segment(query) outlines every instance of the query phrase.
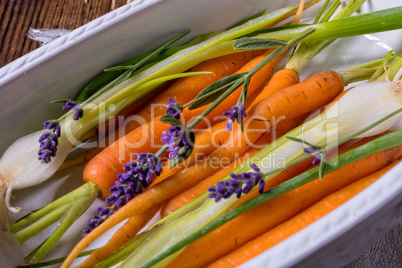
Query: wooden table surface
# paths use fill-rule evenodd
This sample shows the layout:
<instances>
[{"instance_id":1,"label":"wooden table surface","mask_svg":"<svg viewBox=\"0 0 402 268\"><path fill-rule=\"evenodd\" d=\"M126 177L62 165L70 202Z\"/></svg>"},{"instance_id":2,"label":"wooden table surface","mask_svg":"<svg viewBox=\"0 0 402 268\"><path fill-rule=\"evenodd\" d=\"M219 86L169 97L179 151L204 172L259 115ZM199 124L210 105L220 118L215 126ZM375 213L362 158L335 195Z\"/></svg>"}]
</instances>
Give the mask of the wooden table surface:
<instances>
[{"instance_id":1,"label":"wooden table surface","mask_svg":"<svg viewBox=\"0 0 402 268\"><path fill-rule=\"evenodd\" d=\"M0 0L0 67L1 67L31 51L40 46L37 41L33 41L26 35L29 28L38 29L65 29L72 30L112 10L126 4L127 0Z\"/></svg>"},{"instance_id":2,"label":"wooden table surface","mask_svg":"<svg viewBox=\"0 0 402 268\"><path fill-rule=\"evenodd\" d=\"M33 41L26 35L29 28L38 29L65 29L72 30L108 12L125 4L127 0L23 0L0 0L0 67L1 67L35 49L41 45L37 41ZM390 232L369 250L349 265L348 268L363 267L395 267L402 267L394 265L397 263L402 263L402 247L392 242L402 237L402 225L395 228ZM381 263L388 266L376 266ZM384 263L383 261L389 259Z\"/></svg>"}]
</instances>

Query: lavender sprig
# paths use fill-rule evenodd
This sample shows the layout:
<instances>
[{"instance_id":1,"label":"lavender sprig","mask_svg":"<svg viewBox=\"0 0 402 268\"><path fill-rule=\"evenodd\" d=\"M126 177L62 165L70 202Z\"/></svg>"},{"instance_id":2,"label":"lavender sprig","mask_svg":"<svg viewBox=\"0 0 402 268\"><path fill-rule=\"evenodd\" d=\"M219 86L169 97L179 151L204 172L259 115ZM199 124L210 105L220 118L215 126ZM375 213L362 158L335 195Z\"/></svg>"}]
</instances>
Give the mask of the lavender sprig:
<instances>
[{"instance_id":1,"label":"lavender sprig","mask_svg":"<svg viewBox=\"0 0 402 268\"><path fill-rule=\"evenodd\" d=\"M68 100L62 108L64 110L68 111L72 110L75 112L73 118L74 121L78 120L83 117L83 110L79 102L75 102L75 101Z\"/></svg>"},{"instance_id":2,"label":"lavender sprig","mask_svg":"<svg viewBox=\"0 0 402 268\"><path fill-rule=\"evenodd\" d=\"M191 133L175 125L174 125L169 128L169 131L165 131L161 134L163 135L161 139L164 143L168 145L167 151L169 152L169 159L173 160L181 157L185 157L189 150L192 150L193 144L191 137Z\"/></svg>"},{"instance_id":3,"label":"lavender sprig","mask_svg":"<svg viewBox=\"0 0 402 268\"><path fill-rule=\"evenodd\" d=\"M167 108L165 114L168 114L177 119L180 119L182 111L182 107L179 105L177 101L172 98L169 98L168 101L169 101L166 105Z\"/></svg>"},{"instance_id":4,"label":"lavender sprig","mask_svg":"<svg viewBox=\"0 0 402 268\"><path fill-rule=\"evenodd\" d=\"M89 220L83 231L83 235L87 234L94 228L108 218L115 210L120 208L132 199L139 194L151 184L155 173L158 177L162 170L162 164L159 158L153 154L141 153L134 156L139 160L128 162L124 169L127 173L122 173L117 176L119 180L109 189L113 193L105 200L110 206L98 208L99 215L96 215Z\"/></svg>"},{"instance_id":5,"label":"lavender sprig","mask_svg":"<svg viewBox=\"0 0 402 268\"><path fill-rule=\"evenodd\" d=\"M312 163L315 165L320 164L319 171L319 178L322 180L328 165L325 159L328 148L327 148L320 146L314 145L302 139L297 138L288 136L287 138L293 141L301 143L305 145L306 145L310 146L303 149L304 152L315 156Z\"/></svg>"},{"instance_id":6,"label":"lavender sprig","mask_svg":"<svg viewBox=\"0 0 402 268\"><path fill-rule=\"evenodd\" d=\"M111 207L98 207L97 210L99 214L100 215L94 215L87 223L83 230L83 234L84 236L91 232L92 230L98 226L114 213L114 207L110 206Z\"/></svg>"},{"instance_id":7,"label":"lavender sprig","mask_svg":"<svg viewBox=\"0 0 402 268\"><path fill-rule=\"evenodd\" d=\"M50 103L64 103L63 107L62 108L63 110L68 111L72 110L74 111L73 120L78 120L81 118L83 118L84 112L81 106L81 103L77 101L73 101L69 99L62 99L58 100L55 100Z\"/></svg>"},{"instance_id":8,"label":"lavender sprig","mask_svg":"<svg viewBox=\"0 0 402 268\"><path fill-rule=\"evenodd\" d=\"M169 148L171 148L175 146L176 140L177 139L183 134L183 132L181 128L177 126L172 126L167 130L169 131L163 131L161 141L169 146Z\"/></svg>"},{"instance_id":9,"label":"lavender sprig","mask_svg":"<svg viewBox=\"0 0 402 268\"><path fill-rule=\"evenodd\" d=\"M171 167L183 161L188 158L192 151L194 146L195 136L191 129L184 124L179 120L182 112L183 107L178 104L174 99L170 98L168 103L166 105L167 109L165 115L160 120L165 123L172 125L168 130L168 131L163 131L161 141L165 143L166 148L160 149L169 151L169 159L174 160L169 163Z\"/></svg>"},{"instance_id":10,"label":"lavender sprig","mask_svg":"<svg viewBox=\"0 0 402 268\"><path fill-rule=\"evenodd\" d=\"M58 143L58 139L61 135L61 126L59 120L48 120L44 122L44 129L48 130L39 138L40 148L38 152L39 157L37 158L43 163L47 163L51 162L51 158L56 156L57 149ZM65 103L62 109L68 111L72 110L75 112L73 116L73 120L77 120L83 117L83 110L78 102L71 101L71 100L64 99L62 100L56 100L51 103Z\"/></svg>"},{"instance_id":11,"label":"lavender sprig","mask_svg":"<svg viewBox=\"0 0 402 268\"><path fill-rule=\"evenodd\" d=\"M236 119L241 126L243 123L243 118L247 116L244 105L235 105L237 106L233 106L231 109L224 112L223 115L229 115L228 123L227 124L225 129L227 130L225 131L231 131L232 129L232 125Z\"/></svg>"},{"instance_id":12,"label":"lavender sprig","mask_svg":"<svg viewBox=\"0 0 402 268\"><path fill-rule=\"evenodd\" d=\"M307 153L311 154L315 152L320 150L320 151L322 150L314 147L306 147L308 148L304 148L304 152ZM312 164L313 162L313 165L315 165L321 162L322 157L322 153L318 154L314 157Z\"/></svg>"},{"instance_id":13,"label":"lavender sprig","mask_svg":"<svg viewBox=\"0 0 402 268\"><path fill-rule=\"evenodd\" d=\"M215 202L219 202L222 198L226 199L230 198L235 193L237 198L240 198L242 194L247 194L252 190L254 186L259 185L259 192L262 193L264 189L265 183L264 178L264 174L260 170L255 164L250 164L250 167L256 172L246 172L239 174L230 173L231 179L217 182L216 186L211 186L208 190L210 193L208 198L214 198Z\"/></svg>"},{"instance_id":14,"label":"lavender sprig","mask_svg":"<svg viewBox=\"0 0 402 268\"><path fill-rule=\"evenodd\" d=\"M44 129L47 129L47 131L43 133L39 139L40 147L38 154L39 155L38 160L45 164L51 162L51 158L56 156L57 149L58 143L58 139L61 135L61 127L58 120L49 120L44 122Z\"/></svg>"}]
</instances>

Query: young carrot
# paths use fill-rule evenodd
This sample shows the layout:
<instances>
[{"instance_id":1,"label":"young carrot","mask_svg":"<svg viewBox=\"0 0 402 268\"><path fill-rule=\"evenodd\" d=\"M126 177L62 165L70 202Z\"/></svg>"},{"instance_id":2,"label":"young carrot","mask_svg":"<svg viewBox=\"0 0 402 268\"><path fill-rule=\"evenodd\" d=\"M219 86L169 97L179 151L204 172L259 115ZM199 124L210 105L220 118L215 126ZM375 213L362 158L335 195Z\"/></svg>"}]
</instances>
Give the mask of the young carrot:
<instances>
[{"instance_id":1,"label":"young carrot","mask_svg":"<svg viewBox=\"0 0 402 268\"><path fill-rule=\"evenodd\" d=\"M109 188L114 185L117 175L124 172L123 168L127 162L131 160L134 155L141 152L154 153L164 144L161 140L163 132L168 130L169 126L159 120L160 116L153 120L129 133L104 150L93 158L86 166L83 173L84 182L91 181L98 185L102 191L103 197L107 197L110 193ZM274 66L268 64L258 72L251 80L248 94L252 94L259 87L271 76ZM241 68L242 72L252 68L267 56L271 52L267 52L254 58ZM219 110L229 109L235 102L237 98L228 98L219 105ZM200 128L205 127L210 120L216 115L216 111L206 115L206 120L200 121L196 126ZM194 112L186 109L183 112L184 121L188 121L194 116ZM240 96L241 88L238 88L233 95ZM198 114L207 107L196 109Z\"/></svg>"},{"instance_id":2,"label":"young carrot","mask_svg":"<svg viewBox=\"0 0 402 268\"><path fill-rule=\"evenodd\" d=\"M259 87L262 83L258 81L263 81L264 79L263 77L267 78L273 70L274 66L270 65L264 69L269 71L260 72L260 77L254 78L254 84L250 84L251 89L252 88L251 92L252 92ZM102 251L100 253L102 257L102 258L106 258L107 254L111 254L111 251L110 246L115 244L111 243L107 245L106 245ZM88 263L95 263L99 260L99 256L95 256L88 258L84 265L88 265ZM249 71L246 69L251 69L253 65L257 64L260 60L260 58L256 58L252 63L252 65L245 66L245 68L242 68L244 73L244 71ZM119 235L115 234L113 241L118 241L122 243L126 243L125 239L124 241L118 238L120 236L124 234L124 232L119 232ZM223 104L225 104L225 102L229 102L234 101L238 98L240 93L238 94L233 94L238 96L236 96L226 99ZM264 52L264 57L269 53L271 52L266 52L265 54ZM285 128L282 132L286 132ZM122 244L118 243L120 244L118 245L124 245ZM277 62L276 60L275 65ZM225 109L227 108L222 108Z\"/></svg>"},{"instance_id":3,"label":"young carrot","mask_svg":"<svg viewBox=\"0 0 402 268\"><path fill-rule=\"evenodd\" d=\"M102 261L111 255L116 252L127 243L148 223L155 215L160 209L162 205L156 205L147 211L143 213L132 216L109 240L105 245L91 253L87 259L76 267L92 267L96 264Z\"/></svg>"},{"instance_id":4,"label":"young carrot","mask_svg":"<svg viewBox=\"0 0 402 268\"><path fill-rule=\"evenodd\" d=\"M129 133L139 127L151 121L152 118L158 117L163 115L165 111L165 106L169 98L177 98L176 100L184 103L193 99L203 88L216 81L224 77L232 74L238 70L248 62L263 53L262 51L249 51L226 55L205 61L192 68L190 71L208 71L212 74L182 78L173 83L170 87L162 91L157 90L150 94L152 97L152 102L143 103L143 105L139 105L135 103L127 108L123 113L127 116L136 113L134 119L138 120L127 120L121 130L117 131L118 135ZM71 160L66 161L59 169L63 169L84 163L91 159L106 147L113 143L116 139L116 132L99 141L99 147L94 148ZM150 100L149 96L145 96L143 100ZM193 111L189 117L189 119L194 117ZM146 106L139 110L140 106ZM181 93L186 91L186 95Z\"/></svg>"},{"instance_id":5,"label":"young carrot","mask_svg":"<svg viewBox=\"0 0 402 268\"><path fill-rule=\"evenodd\" d=\"M211 186L221 179L223 177L228 174L235 168L257 152L259 151L255 146L260 146L268 144L272 142L300 124L308 115L304 114L303 115L287 120L280 121L277 125L262 135L250 149L243 155L227 166L223 167L216 173L203 180L189 189L174 197L164 205L161 211L161 215L164 217L186 204L206 191ZM294 169L297 172L305 169L311 164L310 160L300 165L296 165ZM278 180L278 183L286 179L286 178ZM288 172L291 174L294 172Z\"/></svg>"},{"instance_id":6,"label":"young carrot","mask_svg":"<svg viewBox=\"0 0 402 268\"><path fill-rule=\"evenodd\" d=\"M270 229L294 216L324 197L363 177L367 176L381 169L402 157L402 146L398 146L370 156L355 162L336 171L326 175L322 180L317 179L290 192L280 196L257 207L233 219L188 245L176 259L170 263L167 267L190 267L202 267L227 254L238 247Z\"/></svg>"},{"instance_id":7,"label":"young carrot","mask_svg":"<svg viewBox=\"0 0 402 268\"><path fill-rule=\"evenodd\" d=\"M197 145L188 159L172 168L169 168L170 160L164 165L162 174L155 180L154 184L158 183L184 169L187 167L192 165L201 158L209 154L216 149L216 145L221 146L229 136L231 133L225 130L226 122L221 122L205 130L200 132L196 139L196 143ZM238 94L232 94L213 110L210 115L213 114L216 118L236 103L240 95L241 90L235 92ZM284 83L276 88L270 86L271 81L268 84L251 104L249 107L253 107L258 99L267 97L274 92L279 90L290 84L295 84L299 82L298 78L292 81L288 80ZM271 76L275 68L283 55L277 57L263 68L264 72L259 72L255 75L264 75L265 81ZM248 72L264 58L273 51L269 50L260 57L256 58L237 72L238 73ZM259 87L263 85L262 83L250 82L248 91L254 91ZM190 114L200 113L200 109L204 107L189 111L187 110ZM264 80L256 79L256 81L262 81ZM230 101L231 105L227 105Z\"/></svg>"},{"instance_id":8,"label":"young carrot","mask_svg":"<svg viewBox=\"0 0 402 268\"><path fill-rule=\"evenodd\" d=\"M254 118L269 120L271 127L277 124L277 118L293 118L301 114L307 113L319 108L334 99L343 89L343 81L338 73L331 71L326 71L315 75L307 79L300 83L281 90L261 101L251 108L249 114L249 118L256 119ZM216 172L221 167L212 163L224 159L228 164L235 160L235 155L241 155L269 128L265 122L249 119L245 126L243 133L238 125L224 144L210 154L199 163L169 177L169 180L175 180L182 181L186 178L193 181L193 185Z\"/></svg>"},{"instance_id":9,"label":"young carrot","mask_svg":"<svg viewBox=\"0 0 402 268\"><path fill-rule=\"evenodd\" d=\"M208 265L209 268L228 267L235 267L254 257L277 244L316 221L329 213L362 191L382 176L401 161L400 160L394 162L386 167L343 188L327 196L309 208L285 222L279 225L260 236L245 244L232 252Z\"/></svg>"}]
</instances>

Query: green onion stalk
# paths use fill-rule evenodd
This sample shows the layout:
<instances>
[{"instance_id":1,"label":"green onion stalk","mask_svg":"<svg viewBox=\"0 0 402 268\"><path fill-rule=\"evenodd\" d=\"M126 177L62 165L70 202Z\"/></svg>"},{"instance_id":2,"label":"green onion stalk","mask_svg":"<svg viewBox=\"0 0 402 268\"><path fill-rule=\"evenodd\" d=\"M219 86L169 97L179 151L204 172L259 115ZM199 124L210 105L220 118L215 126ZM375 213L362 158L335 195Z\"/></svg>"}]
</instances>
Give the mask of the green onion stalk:
<instances>
[{"instance_id":1,"label":"green onion stalk","mask_svg":"<svg viewBox=\"0 0 402 268\"><path fill-rule=\"evenodd\" d=\"M255 172L250 163L259 168L259 172L264 175L266 181L270 180L279 173L278 169L282 168L288 163L299 161L305 157L304 149L312 144L318 148L325 148L333 146L349 136L361 131L390 114L401 109L402 105L401 87L397 83L380 81L361 85L350 90L334 105L321 115L307 122L278 139L275 143L269 145L258 152L248 162L241 165L232 172L236 174ZM236 196L221 199L216 203L207 192L155 224L161 228L140 246L123 262L122 267L150 267L147 263L181 241L185 239L224 214L239 200ZM395 123L399 116L398 114L382 122L357 137L362 137L375 135L388 129ZM170 258L152 263L166 264L170 259L175 257L181 251L176 251ZM221 181L229 180L231 176L227 175ZM278 161L271 161L274 157ZM271 163L278 163L273 167ZM299 140L304 142L294 142Z\"/></svg>"}]
</instances>

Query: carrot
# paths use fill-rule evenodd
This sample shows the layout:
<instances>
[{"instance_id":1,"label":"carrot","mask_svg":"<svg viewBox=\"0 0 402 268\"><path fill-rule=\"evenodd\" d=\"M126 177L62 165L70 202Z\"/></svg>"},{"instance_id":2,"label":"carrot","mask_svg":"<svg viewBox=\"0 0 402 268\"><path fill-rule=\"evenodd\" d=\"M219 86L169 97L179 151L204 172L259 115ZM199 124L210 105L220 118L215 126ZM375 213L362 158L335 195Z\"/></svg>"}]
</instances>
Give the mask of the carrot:
<instances>
[{"instance_id":1,"label":"carrot","mask_svg":"<svg viewBox=\"0 0 402 268\"><path fill-rule=\"evenodd\" d=\"M105 245L91 253L89 257L77 267L92 267L96 264L102 261L111 255L116 252L127 243L148 223L155 215L160 209L162 205L156 205L147 211L143 213L132 216L110 239Z\"/></svg>"},{"instance_id":2,"label":"carrot","mask_svg":"<svg viewBox=\"0 0 402 268\"><path fill-rule=\"evenodd\" d=\"M240 164L256 153L258 149L251 147L246 153L230 164L202 181L168 201L161 211L161 215L164 217L186 204L206 191L211 186L221 179L223 177L228 174ZM308 115L304 114L301 116L287 120L282 121L265 133L256 141L255 145L259 146L268 144L280 137L300 124ZM301 171L305 169L306 164L302 164L300 167L298 164L296 169ZM283 176L287 178L278 179L278 183L288 178L288 176ZM305 162L310 166L311 160ZM293 174L293 172L289 172L289 174Z\"/></svg>"},{"instance_id":3,"label":"carrot","mask_svg":"<svg viewBox=\"0 0 402 268\"><path fill-rule=\"evenodd\" d=\"M214 59L207 60L192 68L190 71L194 72L205 71L209 71L212 73L207 75L189 77L180 79L167 89L159 94L153 101L135 115L145 120L143 122L150 122L154 118L164 114L166 108L165 106L169 98L173 98L180 103L186 103L191 100L204 88L210 84L222 78L232 74L238 70L248 62L254 58L262 54L262 51L251 51L247 52L236 53L219 57ZM128 131L133 130L141 126L141 123L137 121L128 121L125 127Z\"/></svg>"},{"instance_id":4,"label":"carrot","mask_svg":"<svg viewBox=\"0 0 402 268\"><path fill-rule=\"evenodd\" d=\"M249 113L249 118L261 118L266 120L270 120L270 124L275 124L275 120L282 118L293 118L301 114L313 111L330 102L343 91L343 79L337 72L331 71L323 71L308 78L302 82L279 91L274 94L270 97L268 102L263 100L256 104ZM243 133L239 124L235 125L230 138L223 146L228 154L238 153L242 151L258 139L261 134L260 130L266 129L266 123L261 121L253 120L248 120L249 124L245 125Z\"/></svg>"},{"instance_id":5,"label":"carrot","mask_svg":"<svg viewBox=\"0 0 402 268\"><path fill-rule=\"evenodd\" d=\"M262 111L265 118L269 117L272 118L274 114L270 111L283 111L284 114L292 114L295 118L298 112L292 112L278 108L276 107L284 104L284 100L287 107L288 94L293 97L297 95L301 98L294 102L300 113L306 113L315 109L323 105L338 94L343 85L342 80L334 80L339 83L333 88L332 92L325 87L326 83L331 80L328 76L334 73L339 77L338 73L328 71L323 74L318 75L323 81L320 87L312 87L307 86L312 83L306 79L307 83L302 82L296 85L286 88L261 101L250 110L255 110L258 112ZM135 203L134 207L141 207L140 210L150 206L150 201L154 202L157 200L161 202L171 197L180 192L180 188L184 190L189 185L194 185L197 181L210 175L221 168L217 165L205 168L205 163L194 165L172 176L151 188L151 192L147 195L152 199L139 206L139 201L128 203ZM213 152L206 158L204 159L207 164L213 161L225 158L233 162L236 151L229 147L221 147ZM164 193L169 196L151 196L152 188L157 193ZM309 99L305 99L304 95L311 95L316 104L310 104ZM244 147L248 150L249 145L247 144L237 150L244 153ZM132 207L126 209L132 211L129 213L140 213ZM145 200L146 193L137 197ZM302 93L307 89L311 89L310 93ZM252 125L255 121L259 125L261 122L253 120ZM258 133L259 137L263 133Z\"/></svg>"},{"instance_id":6,"label":"carrot","mask_svg":"<svg viewBox=\"0 0 402 268\"><path fill-rule=\"evenodd\" d=\"M122 123L124 128L124 133L130 132L132 130L128 124L126 125L123 121L127 120L131 116L136 114L150 105L151 102L164 91L168 89L173 86L173 81L169 81L159 86L159 87L133 103L118 113L116 117L100 125L96 128L97 136L99 136L99 139L105 139L100 141L99 142L99 146L103 147L108 144L110 144L114 141L118 139L119 132L121 132L121 128L117 131L115 131Z\"/></svg>"},{"instance_id":7,"label":"carrot","mask_svg":"<svg viewBox=\"0 0 402 268\"><path fill-rule=\"evenodd\" d=\"M184 169L189 166L193 165L196 161L212 152L216 148L215 144L219 146L224 143L230 134L231 133L225 130L226 122L221 122L211 127L200 132L196 139L196 145L192 153L188 159L180 164L173 167L174 168L169 168L170 160L164 165L162 174L155 180L154 184L158 183ZM248 90L254 91L263 84L257 81L266 81L272 74L276 66L283 55L280 55L265 66L252 78ZM235 104L239 97L242 90L237 89L235 93L229 96L209 114L215 116L213 117L223 118L218 116ZM241 73L250 71L254 67L263 59L273 51L269 50L260 57L259 56L235 73ZM268 93L272 93L275 90L279 90L284 87L279 87L274 89L268 84L261 92L256 99L268 97ZM298 78L281 86L285 86L289 84L294 84L299 82ZM200 113L201 108L189 111L189 114ZM258 76L264 76L264 79L258 79ZM255 99L250 106L251 108L255 103ZM231 105L228 105L230 101Z\"/></svg>"},{"instance_id":8,"label":"carrot","mask_svg":"<svg viewBox=\"0 0 402 268\"><path fill-rule=\"evenodd\" d=\"M114 185L118 174L124 172L123 169L127 162L131 160L135 154L143 152L151 153L155 153L163 144L161 140L163 131L167 131L170 126L160 121L160 117L153 118L153 120L129 133L115 142L93 158L86 166L83 173L83 177L84 181L92 181L100 187L104 198L110 195L109 188ZM251 80L248 94L251 94L267 80L271 76L274 66L268 64L258 72ZM262 55L258 56L250 61L240 69L244 71L252 68L265 58L269 52L267 52ZM236 98L228 98L219 105L217 110L224 110L228 109L235 104ZM215 116L217 112L212 112L206 116L206 120L200 121L196 126L202 128L206 126L208 121ZM185 109L182 115L183 121L188 121L194 117L194 112ZM238 88L232 95L240 96L241 88ZM196 111L199 113L206 109L206 107L202 107Z\"/></svg>"},{"instance_id":9,"label":"carrot","mask_svg":"<svg viewBox=\"0 0 402 268\"><path fill-rule=\"evenodd\" d=\"M277 244L316 221L332 211L362 191L382 176L398 163L400 161L396 161L375 173L361 179L327 196L312 206L289 220L279 225L260 236L247 243L225 256L215 261L207 267L215 268L222 267L234 267L239 265L254 257Z\"/></svg>"},{"instance_id":10,"label":"carrot","mask_svg":"<svg viewBox=\"0 0 402 268\"><path fill-rule=\"evenodd\" d=\"M355 162L340 169L324 176L323 181L318 179L280 196L261 205L233 219L195 241L186 247L180 255L166 267L202 267L227 254L233 250L281 223L291 218L324 197L344 187L361 178L380 170L394 161L402 157L402 146L398 146L375 154ZM371 139L365 139L351 147L355 147Z\"/></svg>"},{"instance_id":11,"label":"carrot","mask_svg":"<svg viewBox=\"0 0 402 268\"><path fill-rule=\"evenodd\" d=\"M119 135L129 133L142 126L147 123L151 122L153 118L161 116L165 113L165 106L169 98L174 98L181 103L185 103L193 99L200 91L211 83L216 81L224 77L232 74L238 70L248 62L263 53L262 51L247 51L223 56L205 61L192 68L190 71L208 71L212 74L182 78L175 82L165 90L156 90L156 92L144 97L144 102L148 100L147 104L140 101L140 105L136 102L125 110L122 111L124 117L128 117L121 128L119 130L99 141L99 147L94 148L84 153L80 156L74 159L67 161L60 168L59 170L84 163L93 158L105 148L114 142ZM193 118L200 110L196 112L191 112L187 118ZM109 122L102 128L109 127ZM132 115L136 113L131 119L128 115ZM153 102L149 102L150 98ZM181 92L187 92L184 94Z\"/></svg>"}]
</instances>

